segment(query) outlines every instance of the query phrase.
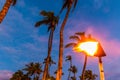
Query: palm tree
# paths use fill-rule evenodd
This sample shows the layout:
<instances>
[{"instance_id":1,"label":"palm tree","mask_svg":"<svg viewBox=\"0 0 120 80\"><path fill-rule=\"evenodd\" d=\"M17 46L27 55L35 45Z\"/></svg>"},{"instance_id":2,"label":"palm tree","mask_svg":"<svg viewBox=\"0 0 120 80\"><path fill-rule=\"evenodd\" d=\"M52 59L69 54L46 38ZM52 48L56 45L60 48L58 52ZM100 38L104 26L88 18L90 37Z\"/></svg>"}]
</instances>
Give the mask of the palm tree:
<instances>
[{"instance_id":1,"label":"palm tree","mask_svg":"<svg viewBox=\"0 0 120 80\"><path fill-rule=\"evenodd\" d=\"M41 70L42 66L40 63L34 63L32 62L27 65L25 66L27 67L22 70L26 71L26 75L28 75L28 77L32 77L32 75L34 80L39 80L40 77L39 77L42 72L42 68Z\"/></svg>"},{"instance_id":2,"label":"palm tree","mask_svg":"<svg viewBox=\"0 0 120 80\"><path fill-rule=\"evenodd\" d=\"M76 42L70 43L65 46L65 48L71 47L72 45L73 48L77 47L77 44L86 40L85 35L85 33L83 32L77 32L77 34L76 32L74 36L70 36L70 39L72 39L76 40ZM81 80L84 80L84 74L87 62L87 55L85 53L85 59L83 68L82 73L82 77L83 79Z\"/></svg>"},{"instance_id":3,"label":"palm tree","mask_svg":"<svg viewBox=\"0 0 120 80\"><path fill-rule=\"evenodd\" d=\"M46 63L44 69L44 71L42 80L46 80L47 76L48 76L49 62L51 54L52 47L52 43L53 39L54 31L58 23L59 19L59 17L54 15L54 13L52 12L41 11L41 13L40 14L44 17L43 20L39 21L34 25L37 27L43 25L43 24L48 25L48 31L50 31L48 42L48 53Z\"/></svg>"},{"instance_id":4,"label":"palm tree","mask_svg":"<svg viewBox=\"0 0 120 80\"><path fill-rule=\"evenodd\" d=\"M62 74L63 58L63 45L64 47L63 42L64 42L63 39L64 41L63 37L63 33L65 26L65 25L67 22L69 16L69 12L70 13L72 6L74 11L75 8L78 0L64 0L63 5L60 11L60 13L65 9L67 9L67 11L64 19L61 26L60 31L60 36L59 49L59 54L58 67L56 76L56 80L61 80Z\"/></svg>"},{"instance_id":5,"label":"palm tree","mask_svg":"<svg viewBox=\"0 0 120 80\"><path fill-rule=\"evenodd\" d=\"M69 73L68 76L68 80L70 80L71 70L70 69L72 66L72 59L71 55L67 55L69 56L66 56L66 60L64 61L69 61L70 63L70 68L68 69Z\"/></svg>"},{"instance_id":6,"label":"palm tree","mask_svg":"<svg viewBox=\"0 0 120 80\"><path fill-rule=\"evenodd\" d=\"M73 73L73 77L71 77L72 80L76 80L76 77L77 69L75 65L73 66L71 66L70 71Z\"/></svg>"},{"instance_id":7,"label":"palm tree","mask_svg":"<svg viewBox=\"0 0 120 80\"><path fill-rule=\"evenodd\" d=\"M92 70L85 70L84 76L84 80L96 80L96 76L97 78L98 76L99 75L93 74ZM79 76L80 80L82 80L82 76Z\"/></svg>"},{"instance_id":8,"label":"palm tree","mask_svg":"<svg viewBox=\"0 0 120 80\"><path fill-rule=\"evenodd\" d=\"M9 79L11 80L21 80L24 74L23 73L21 70L19 70L13 74L12 78Z\"/></svg>"},{"instance_id":9,"label":"palm tree","mask_svg":"<svg viewBox=\"0 0 120 80\"><path fill-rule=\"evenodd\" d=\"M0 12L0 24L2 22L8 11L11 5L14 6L15 5L17 0L6 0L6 2L3 7L1 11Z\"/></svg>"},{"instance_id":10,"label":"palm tree","mask_svg":"<svg viewBox=\"0 0 120 80\"><path fill-rule=\"evenodd\" d=\"M14 73L12 77L11 76L10 80L31 80L31 78L24 74L23 75L23 71L22 70L18 70L18 71Z\"/></svg>"}]
</instances>

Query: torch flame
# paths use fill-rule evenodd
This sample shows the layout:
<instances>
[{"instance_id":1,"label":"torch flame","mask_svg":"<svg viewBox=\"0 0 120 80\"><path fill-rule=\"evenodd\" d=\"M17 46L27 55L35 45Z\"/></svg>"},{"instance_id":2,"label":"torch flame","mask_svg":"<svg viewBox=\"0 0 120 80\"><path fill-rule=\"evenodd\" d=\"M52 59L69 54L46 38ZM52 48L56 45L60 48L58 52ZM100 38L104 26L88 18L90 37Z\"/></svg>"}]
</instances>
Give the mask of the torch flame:
<instances>
[{"instance_id":1,"label":"torch flame","mask_svg":"<svg viewBox=\"0 0 120 80\"><path fill-rule=\"evenodd\" d=\"M98 48L98 42L82 42L84 43L79 43L77 47L74 48L75 51L79 52L83 52L88 53L86 54L90 56L94 56L94 55Z\"/></svg>"}]
</instances>

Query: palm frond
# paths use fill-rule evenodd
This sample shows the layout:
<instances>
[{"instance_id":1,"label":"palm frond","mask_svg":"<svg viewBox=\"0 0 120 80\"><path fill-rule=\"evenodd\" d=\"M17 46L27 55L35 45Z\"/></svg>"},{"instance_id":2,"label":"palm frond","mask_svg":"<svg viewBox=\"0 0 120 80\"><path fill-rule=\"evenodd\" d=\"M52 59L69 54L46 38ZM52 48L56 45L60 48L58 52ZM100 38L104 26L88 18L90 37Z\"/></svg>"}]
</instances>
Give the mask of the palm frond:
<instances>
[{"instance_id":1,"label":"palm frond","mask_svg":"<svg viewBox=\"0 0 120 80\"><path fill-rule=\"evenodd\" d=\"M73 73L77 73L77 68L74 64L72 67L71 65L71 69Z\"/></svg>"},{"instance_id":2,"label":"palm frond","mask_svg":"<svg viewBox=\"0 0 120 80\"><path fill-rule=\"evenodd\" d=\"M41 26L42 24L46 24L46 25L50 22L47 20L44 20L36 22L35 27Z\"/></svg>"},{"instance_id":3,"label":"palm frond","mask_svg":"<svg viewBox=\"0 0 120 80\"><path fill-rule=\"evenodd\" d=\"M52 64L56 64L56 61L55 63L51 57L50 56L49 61L50 66Z\"/></svg>"},{"instance_id":4,"label":"palm frond","mask_svg":"<svg viewBox=\"0 0 120 80\"><path fill-rule=\"evenodd\" d=\"M80 38L78 36L74 35L75 36L70 36L69 39L73 39L79 41L80 41Z\"/></svg>"},{"instance_id":5,"label":"palm frond","mask_svg":"<svg viewBox=\"0 0 120 80\"><path fill-rule=\"evenodd\" d=\"M78 0L74 0L73 5L73 10L72 10L73 12L76 7Z\"/></svg>"},{"instance_id":6,"label":"palm frond","mask_svg":"<svg viewBox=\"0 0 120 80\"><path fill-rule=\"evenodd\" d=\"M14 6L16 4L17 0L13 0L12 2L12 6Z\"/></svg>"},{"instance_id":7,"label":"palm frond","mask_svg":"<svg viewBox=\"0 0 120 80\"><path fill-rule=\"evenodd\" d=\"M54 31L56 27L56 25L58 25L59 18L58 20L59 17L54 16L53 20L49 23L51 23L48 27L48 31L53 30Z\"/></svg>"},{"instance_id":8,"label":"palm frond","mask_svg":"<svg viewBox=\"0 0 120 80\"><path fill-rule=\"evenodd\" d=\"M47 58L45 58L43 62L44 65L47 61Z\"/></svg>"},{"instance_id":9,"label":"palm frond","mask_svg":"<svg viewBox=\"0 0 120 80\"><path fill-rule=\"evenodd\" d=\"M48 17L52 17L51 18L54 16L54 12L50 11L46 12L48 11L42 10L40 13L40 15Z\"/></svg>"},{"instance_id":10,"label":"palm frond","mask_svg":"<svg viewBox=\"0 0 120 80\"><path fill-rule=\"evenodd\" d=\"M47 14L48 13L44 10L43 9L40 13L40 15L46 16Z\"/></svg>"},{"instance_id":11,"label":"palm frond","mask_svg":"<svg viewBox=\"0 0 120 80\"><path fill-rule=\"evenodd\" d=\"M47 31L49 32L51 30L52 26L51 25L49 26Z\"/></svg>"},{"instance_id":12,"label":"palm frond","mask_svg":"<svg viewBox=\"0 0 120 80\"><path fill-rule=\"evenodd\" d=\"M59 16L56 16L54 19L54 20L56 24L57 26L59 21Z\"/></svg>"},{"instance_id":13,"label":"palm frond","mask_svg":"<svg viewBox=\"0 0 120 80\"><path fill-rule=\"evenodd\" d=\"M54 31L56 27L56 23L53 25L49 25L48 28L48 33L51 29L51 31Z\"/></svg>"},{"instance_id":14,"label":"palm frond","mask_svg":"<svg viewBox=\"0 0 120 80\"><path fill-rule=\"evenodd\" d=\"M65 61L71 60L72 59L71 55L67 55L69 56L66 56L66 60Z\"/></svg>"},{"instance_id":15,"label":"palm frond","mask_svg":"<svg viewBox=\"0 0 120 80\"><path fill-rule=\"evenodd\" d=\"M72 75L71 80L76 80L76 78L77 77L73 76Z\"/></svg>"},{"instance_id":16,"label":"palm frond","mask_svg":"<svg viewBox=\"0 0 120 80\"><path fill-rule=\"evenodd\" d=\"M61 14L62 12L65 8L66 8L68 3L67 4L67 0L64 0L63 5L60 11Z\"/></svg>"},{"instance_id":17,"label":"palm frond","mask_svg":"<svg viewBox=\"0 0 120 80\"><path fill-rule=\"evenodd\" d=\"M75 34L80 36L81 35L85 35L85 32L76 32Z\"/></svg>"},{"instance_id":18,"label":"palm frond","mask_svg":"<svg viewBox=\"0 0 120 80\"><path fill-rule=\"evenodd\" d=\"M64 48L73 47L77 45L76 43L70 43L64 46L66 47Z\"/></svg>"},{"instance_id":19,"label":"palm frond","mask_svg":"<svg viewBox=\"0 0 120 80\"><path fill-rule=\"evenodd\" d=\"M50 11L48 12L47 13L50 18L52 18L54 17L54 12Z\"/></svg>"}]
</instances>

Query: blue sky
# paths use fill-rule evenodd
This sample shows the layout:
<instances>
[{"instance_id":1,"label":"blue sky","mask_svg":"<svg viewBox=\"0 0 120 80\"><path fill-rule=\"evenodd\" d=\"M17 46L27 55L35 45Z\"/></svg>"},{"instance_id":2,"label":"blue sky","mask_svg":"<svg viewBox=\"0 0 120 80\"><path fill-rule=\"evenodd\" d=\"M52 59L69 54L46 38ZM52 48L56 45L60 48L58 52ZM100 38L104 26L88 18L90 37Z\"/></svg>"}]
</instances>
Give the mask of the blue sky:
<instances>
[{"instance_id":1,"label":"blue sky","mask_svg":"<svg viewBox=\"0 0 120 80\"><path fill-rule=\"evenodd\" d=\"M7 78L11 77L12 73L24 67L24 65L30 62L42 62L45 57L46 57L47 53L47 42L49 34L48 32L47 34L47 27L43 25L39 28L35 28L34 26L35 22L43 18L39 15L40 10L54 11L56 15L58 14L60 9L61 9L62 4L62 0L18 0L16 6L14 7L10 7L9 11L3 22L0 25L0 76L0 80L4 80ZM78 3L76 7L75 11L70 14L68 22L66 25L64 33L65 44L70 43L69 36L74 34L76 32L85 31L88 35L89 33L101 43L107 55L107 56L103 58L103 62L104 66L106 80L119 80L120 78L120 68L119 70L120 64L119 65L120 59L120 52L119 48L120 44L120 31L119 33L120 27L120 14L120 1L118 0L78 0ZM71 48L64 50L64 60L66 55L70 55L69 54L73 56L73 63L78 67L78 71L77 76L80 75L83 64L84 59L84 55L73 52ZM54 58L57 63L58 58L59 36L59 29L63 19L64 19L65 11L61 14L59 23L55 31L54 38L52 54L53 60ZM98 74L99 76L98 64L98 60L97 58L89 57L87 67L87 69L92 69L94 73ZM63 70L66 75L67 75L67 71L68 63L63 62L64 67ZM5 0L0 0L0 9L1 11L3 5L5 2ZM54 69L58 66L53 66L52 69L54 72ZM64 80L65 80L66 76L63 76Z\"/></svg>"}]
</instances>

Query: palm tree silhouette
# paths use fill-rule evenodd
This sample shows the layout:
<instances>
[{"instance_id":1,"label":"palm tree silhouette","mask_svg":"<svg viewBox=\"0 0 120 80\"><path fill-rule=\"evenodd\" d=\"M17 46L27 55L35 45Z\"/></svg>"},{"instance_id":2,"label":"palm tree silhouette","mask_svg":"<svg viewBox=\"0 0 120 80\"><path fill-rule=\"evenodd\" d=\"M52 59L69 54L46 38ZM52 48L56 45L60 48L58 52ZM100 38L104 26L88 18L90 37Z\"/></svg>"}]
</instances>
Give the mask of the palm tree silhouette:
<instances>
[{"instance_id":1,"label":"palm tree silhouette","mask_svg":"<svg viewBox=\"0 0 120 80\"><path fill-rule=\"evenodd\" d=\"M26 76L27 74L29 78L30 77L34 79L32 80L39 80L40 79L40 75L42 72L42 68L41 70L42 66L40 63L36 63L30 62L32 63L27 64L25 68L22 70L26 71ZM32 77L32 76L33 76L34 77Z\"/></svg>"},{"instance_id":2,"label":"palm tree silhouette","mask_svg":"<svg viewBox=\"0 0 120 80\"><path fill-rule=\"evenodd\" d=\"M96 79L98 76L99 75L93 74L92 70L85 70L84 76L84 80L96 80ZM80 80L82 80L82 76L79 76Z\"/></svg>"},{"instance_id":3,"label":"palm tree silhouette","mask_svg":"<svg viewBox=\"0 0 120 80\"><path fill-rule=\"evenodd\" d=\"M70 70L73 74L74 75L70 78L73 80L76 80L76 77L77 69L75 65L74 65L72 66L71 66Z\"/></svg>"},{"instance_id":4,"label":"palm tree silhouette","mask_svg":"<svg viewBox=\"0 0 120 80\"><path fill-rule=\"evenodd\" d=\"M23 73L21 70L19 70L13 74L12 78L9 79L11 80L21 80L24 74Z\"/></svg>"},{"instance_id":5,"label":"palm tree silhouette","mask_svg":"<svg viewBox=\"0 0 120 80\"><path fill-rule=\"evenodd\" d=\"M60 13L65 9L67 9L67 11L64 19L61 26L60 31L60 36L59 49L59 54L58 67L56 76L56 80L61 80L62 74L63 58L63 49L64 43L63 45L64 40L63 42L64 38L63 37L63 33L65 26L65 25L67 22L69 15L69 14L71 10L72 7L74 11L75 8L78 0L64 0L63 3L63 5L60 11Z\"/></svg>"},{"instance_id":6,"label":"palm tree silhouette","mask_svg":"<svg viewBox=\"0 0 120 80\"><path fill-rule=\"evenodd\" d=\"M0 12L0 24L2 22L8 11L11 5L14 6L15 5L17 0L6 0L6 1L1 11Z\"/></svg>"},{"instance_id":7,"label":"palm tree silhouette","mask_svg":"<svg viewBox=\"0 0 120 80\"><path fill-rule=\"evenodd\" d=\"M69 61L70 62L70 66L68 70L69 71L68 78L67 80L70 80L71 72L70 68L72 67L72 59L71 55L67 55L69 56L66 56L66 60L64 61Z\"/></svg>"},{"instance_id":8,"label":"palm tree silhouette","mask_svg":"<svg viewBox=\"0 0 120 80\"><path fill-rule=\"evenodd\" d=\"M31 78L24 74L22 70L18 70L18 71L14 73L10 79L11 80L31 80Z\"/></svg>"},{"instance_id":9,"label":"palm tree silhouette","mask_svg":"<svg viewBox=\"0 0 120 80\"><path fill-rule=\"evenodd\" d=\"M51 56L52 44L54 32L59 20L59 17L54 15L54 13L52 12L41 11L40 14L44 17L43 20L41 20L37 22L36 21L35 27L37 27L43 25L43 24L48 25L48 31L50 32L48 42L48 54L46 60L45 66L44 69L43 76L42 80L46 80L46 79L48 76L48 72L50 61L49 63Z\"/></svg>"},{"instance_id":10,"label":"palm tree silhouette","mask_svg":"<svg viewBox=\"0 0 120 80\"><path fill-rule=\"evenodd\" d=\"M68 38L76 40L76 42L73 42L66 45L65 48L71 47L72 45L73 48L77 47L77 44L86 40L85 36L85 32L77 32L77 34L76 32L74 36L71 36ZM85 59L83 68L82 73L82 77L83 79L81 80L84 80L84 74L87 62L87 55L85 53Z\"/></svg>"}]
</instances>

